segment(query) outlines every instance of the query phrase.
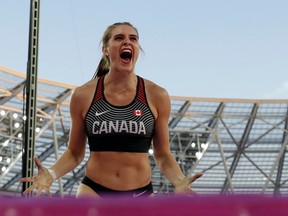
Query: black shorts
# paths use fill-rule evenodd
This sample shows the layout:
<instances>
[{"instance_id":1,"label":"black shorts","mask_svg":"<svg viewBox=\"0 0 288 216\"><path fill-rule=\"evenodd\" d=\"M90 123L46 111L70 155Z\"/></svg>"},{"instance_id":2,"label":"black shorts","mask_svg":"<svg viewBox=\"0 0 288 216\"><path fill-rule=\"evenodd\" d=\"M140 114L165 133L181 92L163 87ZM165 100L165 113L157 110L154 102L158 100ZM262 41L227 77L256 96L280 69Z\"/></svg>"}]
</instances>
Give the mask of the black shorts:
<instances>
[{"instance_id":1,"label":"black shorts","mask_svg":"<svg viewBox=\"0 0 288 216\"><path fill-rule=\"evenodd\" d=\"M141 198L150 196L153 192L153 187L151 182L147 185L143 187L136 189L125 191L121 191L110 189L99 184L93 181L86 176L85 176L82 181L82 183L86 185L92 189L101 197L107 197L124 196L128 197L137 198L141 197Z\"/></svg>"}]
</instances>

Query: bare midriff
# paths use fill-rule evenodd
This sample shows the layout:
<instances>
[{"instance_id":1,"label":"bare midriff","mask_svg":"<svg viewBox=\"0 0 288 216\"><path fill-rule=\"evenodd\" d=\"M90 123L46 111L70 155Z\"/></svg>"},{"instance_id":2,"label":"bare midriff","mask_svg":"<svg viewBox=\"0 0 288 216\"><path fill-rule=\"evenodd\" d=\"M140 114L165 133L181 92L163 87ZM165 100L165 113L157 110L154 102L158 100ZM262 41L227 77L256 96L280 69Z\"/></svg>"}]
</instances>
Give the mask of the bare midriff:
<instances>
[{"instance_id":1,"label":"bare midriff","mask_svg":"<svg viewBox=\"0 0 288 216\"><path fill-rule=\"evenodd\" d=\"M126 190L131 190L143 187L150 183L151 179L150 162L148 153L139 153L117 152L91 152L86 168L86 176L95 182L105 187L115 190L123 191Z\"/></svg>"}]
</instances>

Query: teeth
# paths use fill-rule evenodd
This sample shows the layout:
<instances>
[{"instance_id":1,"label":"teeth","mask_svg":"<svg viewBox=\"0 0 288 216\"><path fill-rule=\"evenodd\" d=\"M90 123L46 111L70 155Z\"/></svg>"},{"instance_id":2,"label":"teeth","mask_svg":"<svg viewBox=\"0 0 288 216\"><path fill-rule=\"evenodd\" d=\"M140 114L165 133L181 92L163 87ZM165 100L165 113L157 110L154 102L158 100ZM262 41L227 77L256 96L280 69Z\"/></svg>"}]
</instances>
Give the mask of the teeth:
<instances>
[{"instance_id":1,"label":"teeth","mask_svg":"<svg viewBox=\"0 0 288 216\"><path fill-rule=\"evenodd\" d=\"M123 48L122 53L124 52L128 52L131 53L131 50L129 49L124 49Z\"/></svg>"}]
</instances>

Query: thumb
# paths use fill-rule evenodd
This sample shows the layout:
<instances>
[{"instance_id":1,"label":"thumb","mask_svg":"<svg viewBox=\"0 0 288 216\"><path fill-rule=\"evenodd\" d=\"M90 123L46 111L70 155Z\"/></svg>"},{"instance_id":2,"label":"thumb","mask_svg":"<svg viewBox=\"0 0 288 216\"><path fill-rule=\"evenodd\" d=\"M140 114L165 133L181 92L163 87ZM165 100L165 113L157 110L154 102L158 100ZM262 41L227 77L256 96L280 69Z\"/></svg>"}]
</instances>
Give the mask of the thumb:
<instances>
[{"instance_id":1,"label":"thumb","mask_svg":"<svg viewBox=\"0 0 288 216\"><path fill-rule=\"evenodd\" d=\"M43 168L43 167L41 163L41 162L37 156L35 156L34 159L36 165L39 171L40 170Z\"/></svg>"},{"instance_id":2,"label":"thumb","mask_svg":"<svg viewBox=\"0 0 288 216\"><path fill-rule=\"evenodd\" d=\"M192 183L198 179L199 178L203 176L205 174L201 173L196 173L195 175L189 178L190 183Z\"/></svg>"}]
</instances>

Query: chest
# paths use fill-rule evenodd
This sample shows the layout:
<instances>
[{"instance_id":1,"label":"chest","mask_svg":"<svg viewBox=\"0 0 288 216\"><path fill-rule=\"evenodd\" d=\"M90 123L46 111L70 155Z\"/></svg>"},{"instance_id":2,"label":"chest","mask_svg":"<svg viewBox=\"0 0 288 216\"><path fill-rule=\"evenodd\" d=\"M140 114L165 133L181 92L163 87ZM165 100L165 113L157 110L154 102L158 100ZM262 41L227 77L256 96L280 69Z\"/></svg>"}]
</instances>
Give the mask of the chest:
<instances>
[{"instance_id":1,"label":"chest","mask_svg":"<svg viewBox=\"0 0 288 216\"><path fill-rule=\"evenodd\" d=\"M90 109L86 117L86 125L88 130L91 135L102 134L110 134L114 133L119 134L148 134L152 133L154 125L154 118L149 107L142 103L138 101L134 101L128 105L124 106L115 106L108 103L104 100L100 100L91 105Z\"/></svg>"}]
</instances>

